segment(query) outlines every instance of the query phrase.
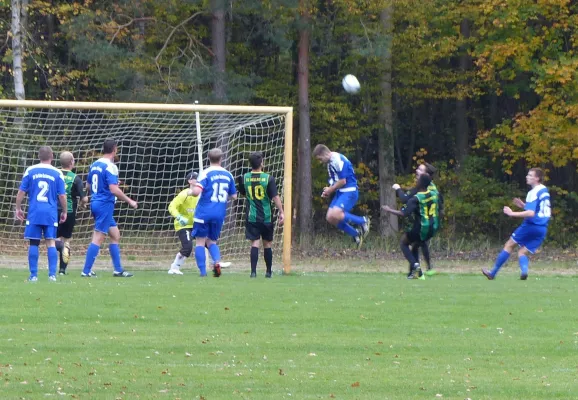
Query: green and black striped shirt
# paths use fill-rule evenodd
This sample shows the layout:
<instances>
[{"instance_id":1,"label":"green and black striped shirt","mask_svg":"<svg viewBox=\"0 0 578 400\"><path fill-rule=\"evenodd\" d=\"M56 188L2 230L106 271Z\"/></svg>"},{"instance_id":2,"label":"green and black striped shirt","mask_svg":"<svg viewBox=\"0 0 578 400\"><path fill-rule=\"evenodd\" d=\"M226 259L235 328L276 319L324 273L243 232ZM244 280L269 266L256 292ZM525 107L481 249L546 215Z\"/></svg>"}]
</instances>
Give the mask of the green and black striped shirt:
<instances>
[{"instance_id":1,"label":"green and black striped shirt","mask_svg":"<svg viewBox=\"0 0 578 400\"><path fill-rule=\"evenodd\" d=\"M246 197L247 201L247 222L272 223L273 212L271 203L273 198L277 196L278 192L274 177L272 175L262 172L249 172L243 175L243 181L239 189L240 193Z\"/></svg>"}]
</instances>

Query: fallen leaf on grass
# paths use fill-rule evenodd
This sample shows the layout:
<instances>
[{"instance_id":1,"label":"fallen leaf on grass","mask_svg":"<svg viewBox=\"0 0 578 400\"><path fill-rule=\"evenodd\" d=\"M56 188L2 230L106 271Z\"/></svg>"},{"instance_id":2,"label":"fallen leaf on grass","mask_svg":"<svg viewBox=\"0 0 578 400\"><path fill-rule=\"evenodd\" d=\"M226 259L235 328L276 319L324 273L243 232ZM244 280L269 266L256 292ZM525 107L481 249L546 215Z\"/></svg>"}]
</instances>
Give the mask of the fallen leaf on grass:
<instances>
[{"instance_id":1,"label":"fallen leaf on grass","mask_svg":"<svg viewBox=\"0 0 578 400\"><path fill-rule=\"evenodd\" d=\"M356 381L358 382L354 382L352 385L351 383L351 387L360 387L360 382Z\"/></svg>"}]
</instances>

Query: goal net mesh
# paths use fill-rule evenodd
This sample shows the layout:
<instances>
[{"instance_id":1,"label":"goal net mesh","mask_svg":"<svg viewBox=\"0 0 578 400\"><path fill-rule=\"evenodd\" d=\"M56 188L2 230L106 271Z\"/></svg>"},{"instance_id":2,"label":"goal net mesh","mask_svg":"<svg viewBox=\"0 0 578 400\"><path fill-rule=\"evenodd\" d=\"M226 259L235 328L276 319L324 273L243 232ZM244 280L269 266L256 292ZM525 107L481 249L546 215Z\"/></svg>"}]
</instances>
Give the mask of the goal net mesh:
<instances>
[{"instance_id":1,"label":"goal net mesh","mask_svg":"<svg viewBox=\"0 0 578 400\"><path fill-rule=\"evenodd\" d=\"M26 109L2 107L0 111L0 244L0 255L5 261L11 259L25 267L27 263L27 243L23 238L24 225L14 219L14 200L25 169L29 166L38 163L37 155L40 145L51 145L55 156L54 166L60 168L58 157L61 151L72 151L76 161L75 172L85 181L90 163L100 157L103 140L114 137L118 143L118 160L120 188L139 203L138 209L133 210L124 202L117 202L114 215L122 234L121 244L123 264L128 268L132 266L156 268L167 268L181 245L174 231L173 220L167 209L174 196L188 186L185 177L189 171L199 171L199 157L204 168L208 168L207 151L218 146L225 152L223 165L236 178L249 170L248 155L254 151L262 151L265 157L265 171L273 175L283 199L285 114L199 112L203 154L198 150L195 112L159 111L142 111L30 108ZM228 203L228 213L219 243L223 260L248 264L248 243L244 236L245 199ZM81 265L93 231L93 221L89 210L79 209L72 243L71 265ZM274 246L276 259L281 256L283 226L275 226ZM111 266L106 244L98 259L98 266ZM187 261L186 267L195 266L194 261Z\"/></svg>"}]
</instances>

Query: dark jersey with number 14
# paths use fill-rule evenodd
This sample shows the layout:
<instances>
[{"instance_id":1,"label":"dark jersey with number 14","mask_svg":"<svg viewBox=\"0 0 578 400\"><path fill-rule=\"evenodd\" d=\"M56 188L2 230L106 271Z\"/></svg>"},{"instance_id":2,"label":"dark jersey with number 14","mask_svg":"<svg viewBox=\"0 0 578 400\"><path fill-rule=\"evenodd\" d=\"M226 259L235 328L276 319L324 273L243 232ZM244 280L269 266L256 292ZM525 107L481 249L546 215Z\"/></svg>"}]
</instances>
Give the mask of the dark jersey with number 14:
<instances>
[{"instance_id":1,"label":"dark jersey with number 14","mask_svg":"<svg viewBox=\"0 0 578 400\"><path fill-rule=\"evenodd\" d=\"M278 193L274 177L264 172L248 172L243 177L243 184L239 186L241 194L245 196L248 202L247 213L247 222L272 223L272 212L271 201Z\"/></svg>"}]
</instances>

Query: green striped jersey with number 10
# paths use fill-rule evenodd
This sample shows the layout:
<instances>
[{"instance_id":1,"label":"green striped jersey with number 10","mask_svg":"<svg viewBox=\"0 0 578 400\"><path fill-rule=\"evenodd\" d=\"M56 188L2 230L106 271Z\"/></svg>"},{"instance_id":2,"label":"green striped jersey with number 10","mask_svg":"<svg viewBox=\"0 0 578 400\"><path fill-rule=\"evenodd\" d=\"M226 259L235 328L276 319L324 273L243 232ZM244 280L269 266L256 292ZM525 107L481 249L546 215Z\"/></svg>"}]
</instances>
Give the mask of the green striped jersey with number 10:
<instances>
[{"instance_id":1,"label":"green striped jersey with number 10","mask_svg":"<svg viewBox=\"0 0 578 400\"><path fill-rule=\"evenodd\" d=\"M272 223L272 210L271 203L272 199L276 194L275 184L272 176L263 172L248 172L243 177L243 183L246 197L248 201L247 220L249 222ZM273 187L270 186L272 182Z\"/></svg>"}]
</instances>

